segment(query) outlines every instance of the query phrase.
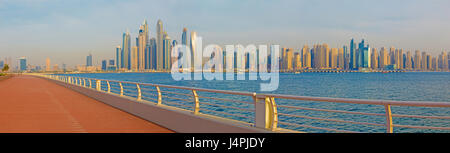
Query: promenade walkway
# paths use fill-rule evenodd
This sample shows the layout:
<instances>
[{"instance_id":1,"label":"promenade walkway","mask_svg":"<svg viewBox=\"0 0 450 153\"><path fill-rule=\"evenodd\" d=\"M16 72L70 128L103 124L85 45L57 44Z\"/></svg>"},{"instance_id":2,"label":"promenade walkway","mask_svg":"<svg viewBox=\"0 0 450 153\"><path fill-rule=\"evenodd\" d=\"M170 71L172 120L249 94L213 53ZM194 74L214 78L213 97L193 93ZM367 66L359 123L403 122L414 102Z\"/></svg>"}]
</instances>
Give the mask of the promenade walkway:
<instances>
[{"instance_id":1,"label":"promenade walkway","mask_svg":"<svg viewBox=\"0 0 450 153\"><path fill-rule=\"evenodd\" d=\"M109 133L172 133L172 131L150 122L117 109L64 87L58 85L44 79L31 76L21 75L6 80L0 81L0 133L18 132L19 133Z\"/></svg>"}]
</instances>

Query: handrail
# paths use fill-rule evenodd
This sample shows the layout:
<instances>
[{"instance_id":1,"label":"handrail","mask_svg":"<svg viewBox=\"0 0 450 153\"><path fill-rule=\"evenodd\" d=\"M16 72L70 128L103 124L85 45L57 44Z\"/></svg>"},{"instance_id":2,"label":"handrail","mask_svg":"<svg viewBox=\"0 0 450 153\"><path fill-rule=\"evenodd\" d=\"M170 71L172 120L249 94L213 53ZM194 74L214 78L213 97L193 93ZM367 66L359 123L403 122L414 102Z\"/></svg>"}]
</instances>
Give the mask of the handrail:
<instances>
[{"instance_id":1,"label":"handrail","mask_svg":"<svg viewBox=\"0 0 450 153\"><path fill-rule=\"evenodd\" d=\"M38 75L40 76L87 88L93 88L91 80L96 83L94 90L101 92L134 98L138 101L143 102L150 98L158 106L163 106L167 104L173 107L181 106L191 108L191 112L195 115L203 115L209 112L246 119L247 124L259 128L263 128L270 131L282 131L286 128L299 127L337 132L355 132L355 131L343 129L335 129L328 127L318 127L290 121L297 118L308 119L316 121L323 121L356 125L385 127L388 134L394 132L394 127L421 129L442 130L450 130L450 125L443 127L438 127L427 125L407 125L394 123L394 117L404 118L449 120L450 116L430 116L418 115L396 114L392 112L392 106L426 107L443 108L450 108L450 102L405 101L379 100L356 99L340 98L317 97L274 94L262 94L247 92L221 90L179 86L148 83L143 83L127 81L110 80L89 78L51 75ZM383 106L384 113L376 113L329 109L313 108L277 104L277 100L291 100L338 103L372 105ZM295 112L300 113L303 111L313 111L354 115L381 116L385 116L384 124L358 121L353 121L346 119L340 119L308 116L295 114ZM253 102L249 102L238 100L234 98L214 97L202 96L203 92L225 94L236 96L243 96L249 98L253 98ZM184 93L164 90L167 89L174 89L186 91ZM212 100L220 102L229 102L220 104L216 103L202 101L205 100ZM107 89L103 90L101 86L103 81L107 84ZM111 90L111 88L120 89L120 92L116 90ZM244 112L248 114L235 114L235 112L241 113ZM285 117L292 118L286 122ZM185 94L189 91L192 94ZM244 107L254 107L250 109ZM288 129L292 131L297 129ZM217 112L218 108L222 109ZM283 125L282 129L279 125ZM86 85L89 81L89 86ZM148 87L153 87L155 90ZM151 94L155 92L158 94ZM229 120L231 118L225 117ZM149 95L150 97L144 96Z\"/></svg>"}]
</instances>

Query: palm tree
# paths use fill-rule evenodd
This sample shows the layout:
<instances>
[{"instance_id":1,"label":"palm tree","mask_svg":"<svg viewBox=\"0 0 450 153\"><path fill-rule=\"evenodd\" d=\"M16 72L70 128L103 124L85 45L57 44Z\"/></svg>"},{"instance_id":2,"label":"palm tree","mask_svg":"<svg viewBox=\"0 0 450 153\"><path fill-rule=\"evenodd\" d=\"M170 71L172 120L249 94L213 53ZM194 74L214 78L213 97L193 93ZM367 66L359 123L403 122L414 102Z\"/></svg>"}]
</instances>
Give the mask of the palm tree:
<instances>
[{"instance_id":1,"label":"palm tree","mask_svg":"<svg viewBox=\"0 0 450 153\"><path fill-rule=\"evenodd\" d=\"M5 64L2 70L4 72L8 71L9 69L9 65L7 64Z\"/></svg>"}]
</instances>

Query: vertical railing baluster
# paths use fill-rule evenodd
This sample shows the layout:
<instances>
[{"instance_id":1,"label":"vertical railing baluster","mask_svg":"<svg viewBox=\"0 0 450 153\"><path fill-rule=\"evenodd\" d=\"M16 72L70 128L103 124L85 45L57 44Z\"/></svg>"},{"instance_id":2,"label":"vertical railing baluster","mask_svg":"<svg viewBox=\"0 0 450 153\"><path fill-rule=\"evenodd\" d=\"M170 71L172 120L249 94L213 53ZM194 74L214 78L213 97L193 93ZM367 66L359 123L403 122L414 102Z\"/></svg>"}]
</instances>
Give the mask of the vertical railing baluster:
<instances>
[{"instance_id":1,"label":"vertical railing baluster","mask_svg":"<svg viewBox=\"0 0 450 153\"><path fill-rule=\"evenodd\" d=\"M124 91L123 86L121 82L119 82L120 90L120 96L123 96L124 95Z\"/></svg>"},{"instance_id":2,"label":"vertical railing baluster","mask_svg":"<svg viewBox=\"0 0 450 153\"><path fill-rule=\"evenodd\" d=\"M138 92L137 99L139 102L142 98L141 89L138 83L136 83L137 92Z\"/></svg>"},{"instance_id":3,"label":"vertical railing baluster","mask_svg":"<svg viewBox=\"0 0 450 153\"><path fill-rule=\"evenodd\" d=\"M109 81L107 81L107 88L108 86L107 92L110 93L111 91L111 89Z\"/></svg>"},{"instance_id":4,"label":"vertical railing baluster","mask_svg":"<svg viewBox=\"0 0 450 153\"><path fill-rule=\"evenodd\" d=\"M161 105L162 103L162 94L159 86L156 86L157 94L158 96L157 101L157 105Z\"/></svg>"},{"instance_id":5,"label":"vertical railing baluster","mask_svg":"<svg viewBox=\"0 0 450 153\"><path fill-rule=\"evenodd\" d=\"M97 91L101 91L101 80L96 80L96 87Z\"/></svg>"},{"instance_id":6,"label":"vertical railing baluster","mask_svg":"<svg viewBox=\"0 0 450 153\"><path fill-rule=\"evenodd\" d=\"M89 88L92 88L92 83L91 79L87 79L89 80Z\"/></svg>"},{"instance_id":7,"label":"vertical railing baluster","mask_svg":"<svg viewBox=\"0 0 450 153\"><path fill-rule=\"evenodd\" d=\"M199 114L200 107L199 102L199 98L197 93L196 90L192 90L192 91L194 98L194 114L197 115Z\"/></svg>"},{"instance_id":8,"label":"vertical railing baluster","mask_svg":"<svg viewBox=\"0 0 450 153\"><path fill-rule=\"evenodd\" d=\"M385 107L386 123L386 132L389 133L393 133L393 127L392 114L390 105L384 105Z\"/></svg>"},{"instance_id":9,"label":"vertical railing baluster","mask_svg":"<svg viewBox=\"0 0 450 153\"><path fill-rule=\"evenodd\" d=\"M270 116L271 120L270 124L271 123L270 129L273 131L276 131L277 130L278 118L277 107L274 97L270 97L271 107Z\"/></svg>"}]
</instances>

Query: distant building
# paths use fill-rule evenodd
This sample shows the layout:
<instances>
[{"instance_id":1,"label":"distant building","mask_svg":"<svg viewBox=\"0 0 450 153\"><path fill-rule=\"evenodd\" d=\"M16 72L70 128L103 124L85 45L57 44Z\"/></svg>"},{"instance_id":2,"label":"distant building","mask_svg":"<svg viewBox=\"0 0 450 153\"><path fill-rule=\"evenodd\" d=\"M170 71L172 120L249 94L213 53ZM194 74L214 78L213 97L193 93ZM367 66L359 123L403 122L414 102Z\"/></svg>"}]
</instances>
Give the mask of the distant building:
<instances>
[{"instance_id":1,"label":"distant building","mask_svg":"<svg viewBox=\"0 0 450 153\"><path fill-rule=\"evenodd\" d=\"M107 60L102 60L102 65L101 69L104 71L108 70L107 69Z\"/></svg>"},{"instance_id":2,"label":"distant building","mask_svg":"<svg viewBox=\"0 0 450 153\"><path fill-rule=\"evenodd\" d=\"M90 53L86 58L86 66L93 66L92 61L92 56Z\"/></svg>"},{"instance_id":3,"label":"distant building","mask_svg":"<svg viewBox=\"0 0 450 153\"><path fill-rule=\"evenodd\" d=\"M49 58L46 58L46 70L47 72L51 71L51 63Z\"/></svg>"},{"instance_id":4,"label":"distant building","mask_svg":"<svg viewBox=\"0 0 450 153\"><path fill-rule=\"evenodd\" d=\"M26 71L27 69L27 61L25 57L22 57L18 59L19 61L19 71Z\"/></svg>"}]
</instances>

